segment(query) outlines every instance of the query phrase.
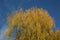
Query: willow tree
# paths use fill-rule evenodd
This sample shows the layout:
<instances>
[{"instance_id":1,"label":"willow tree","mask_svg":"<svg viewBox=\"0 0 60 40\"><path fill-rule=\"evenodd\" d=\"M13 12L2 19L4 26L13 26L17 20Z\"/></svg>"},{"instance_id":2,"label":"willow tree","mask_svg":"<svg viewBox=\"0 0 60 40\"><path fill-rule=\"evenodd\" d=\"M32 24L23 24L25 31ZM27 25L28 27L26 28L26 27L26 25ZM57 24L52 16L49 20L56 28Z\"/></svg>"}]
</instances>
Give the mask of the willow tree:
<instances>
[{"instance_id":1,"label":"willow tree","mask_svg":"<svg viewBox=\"0 0 60 40\"><path fill-rule=\"evenodd\" d=\"M9 16L8 16L7 20L8 18L8 30L6 34L9 38L11 37L14 29L17 28L16 32L17 31L16 33L16 37L15 35L14 40L53 40L53 35L52 37L53 32L52 28L54 24L54 22L53 18L49 15L47 11L41 8L30 8L32 9L24 10L26 11L20 10Z\"/></svg>"}]
</instances>

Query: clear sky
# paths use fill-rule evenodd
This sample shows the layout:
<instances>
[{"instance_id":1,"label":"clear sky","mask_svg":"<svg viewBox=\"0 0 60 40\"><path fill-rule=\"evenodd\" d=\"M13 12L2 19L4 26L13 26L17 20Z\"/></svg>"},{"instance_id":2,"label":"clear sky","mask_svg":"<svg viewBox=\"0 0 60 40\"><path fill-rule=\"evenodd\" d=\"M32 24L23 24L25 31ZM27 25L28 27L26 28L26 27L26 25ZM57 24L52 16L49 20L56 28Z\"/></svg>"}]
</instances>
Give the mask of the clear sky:
<instances>
[{"instance_id":1,"label":"clear sky","mask_svg":"<svg viewBox=\"0 0 60 40\"><path fill-rule=\"evenodd\" d=\"M54 18L57 30L58 29L60 29L60 0L0 0L0 36L1 34L1 30L5 28L7 26L6 22L8 21L6 19L9 14L11 14L11 12L18 10L20 9L18 8L23 8L25 11L27 9L35 6L39 8L43 8L47 10L52 17Z\"/></svg>"},{"instance_id":2,"label":"clear sky","mask_svg":"<svg viewBox=\"0 0 60 40\"><path fill-rule=\"evenodd\" d=\"M10 13L19 9L19 8L23 8L25 10L34 6L38 7L39 8L43 8L47 10L53 18L54 18L55 22L57 28L60 29L60 0L0 0L0 30L3 26L4 25L5 25L7 20L6 19L8 14L12 14Z\"/></svg>"}]
</instances>

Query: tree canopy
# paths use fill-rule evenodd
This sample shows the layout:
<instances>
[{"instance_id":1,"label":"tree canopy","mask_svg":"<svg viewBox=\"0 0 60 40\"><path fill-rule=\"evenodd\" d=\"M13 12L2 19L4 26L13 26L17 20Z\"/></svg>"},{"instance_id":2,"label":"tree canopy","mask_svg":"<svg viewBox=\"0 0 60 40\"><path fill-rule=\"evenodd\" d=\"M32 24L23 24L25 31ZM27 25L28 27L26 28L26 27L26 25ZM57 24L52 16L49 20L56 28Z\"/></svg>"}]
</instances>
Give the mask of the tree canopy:
<instances>
[{"instance_id":1,"label":"tree canopy","mask_svg":"<svg viewBox=\"0 0 60 40\"><path fill-rule=\"evenodd\" d=\"M12 13L9 17L8 15L7 21L8 19L7 23L8 21L8 30L6 35L10 38L12 35L14 29L17 28L16 36L15 36L14 40L60 40L60 35L59 37L60 33L59 35L60 31L60 30L53 32L52 27L53 29L54 24L54 20L53 19L49 14L47 11L42 8L31 8L29 9L28 9L24 11L21 9L13 14Z\"/></svg>"}]
</instances>

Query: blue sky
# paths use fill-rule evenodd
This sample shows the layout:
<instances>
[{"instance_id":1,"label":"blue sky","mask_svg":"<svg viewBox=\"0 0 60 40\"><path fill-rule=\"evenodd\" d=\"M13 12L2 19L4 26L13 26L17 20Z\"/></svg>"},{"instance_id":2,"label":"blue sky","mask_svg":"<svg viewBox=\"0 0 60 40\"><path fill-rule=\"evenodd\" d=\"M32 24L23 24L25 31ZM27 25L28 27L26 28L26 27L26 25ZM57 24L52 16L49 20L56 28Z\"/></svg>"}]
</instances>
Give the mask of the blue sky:
<instances>
[{"instance_id":1,"label":"blue sky","mask_svg":"<svg viewBox=\"0 0 60 40\"><path fill-rule=\"evenodd\" d=\"M39 8L43 8L47 10L49 13L54 19L56 25L56 29L60 29L60 0L0 0L0 36L1 34L1 30L2 30L7 27L7 24L6 25L7 19L7 17L10 13L11 15L11 12L18 10L20 9L18 8L23 8L25 10L35 6ZM5 24L6 26L4 26Z\"/></svg>"}]
</instances>

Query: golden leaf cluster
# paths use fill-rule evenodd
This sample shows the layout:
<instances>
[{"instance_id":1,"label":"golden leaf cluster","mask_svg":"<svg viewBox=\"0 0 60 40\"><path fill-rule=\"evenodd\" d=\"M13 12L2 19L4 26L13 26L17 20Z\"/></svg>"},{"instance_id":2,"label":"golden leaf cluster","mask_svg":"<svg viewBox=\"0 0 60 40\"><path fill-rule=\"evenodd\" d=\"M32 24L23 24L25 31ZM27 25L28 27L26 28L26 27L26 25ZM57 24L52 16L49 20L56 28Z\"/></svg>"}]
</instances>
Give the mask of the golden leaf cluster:
<instances>
[{"instance_id":1,"label":"golden leaf cluster","mask_svg":"<svg viewBox=\"0 0 60 40\"><path fill-rule=\"evenodd\" d=\"M58 30L54 32L52 29L54 25L54 21L52 17L51 17L47 11L42 8L32 8L30 9L29 9L25 11L24 12L21 8L19 11L18 13L18 11L13 14L9 16L8 15L7 21L8 19L8 27L7 36L10 37L11 37L14 29L17 28L16 32L17 30L16 35L14 39L15 40L60 40L60 31Z\"/></svg>"}]
</instances>

